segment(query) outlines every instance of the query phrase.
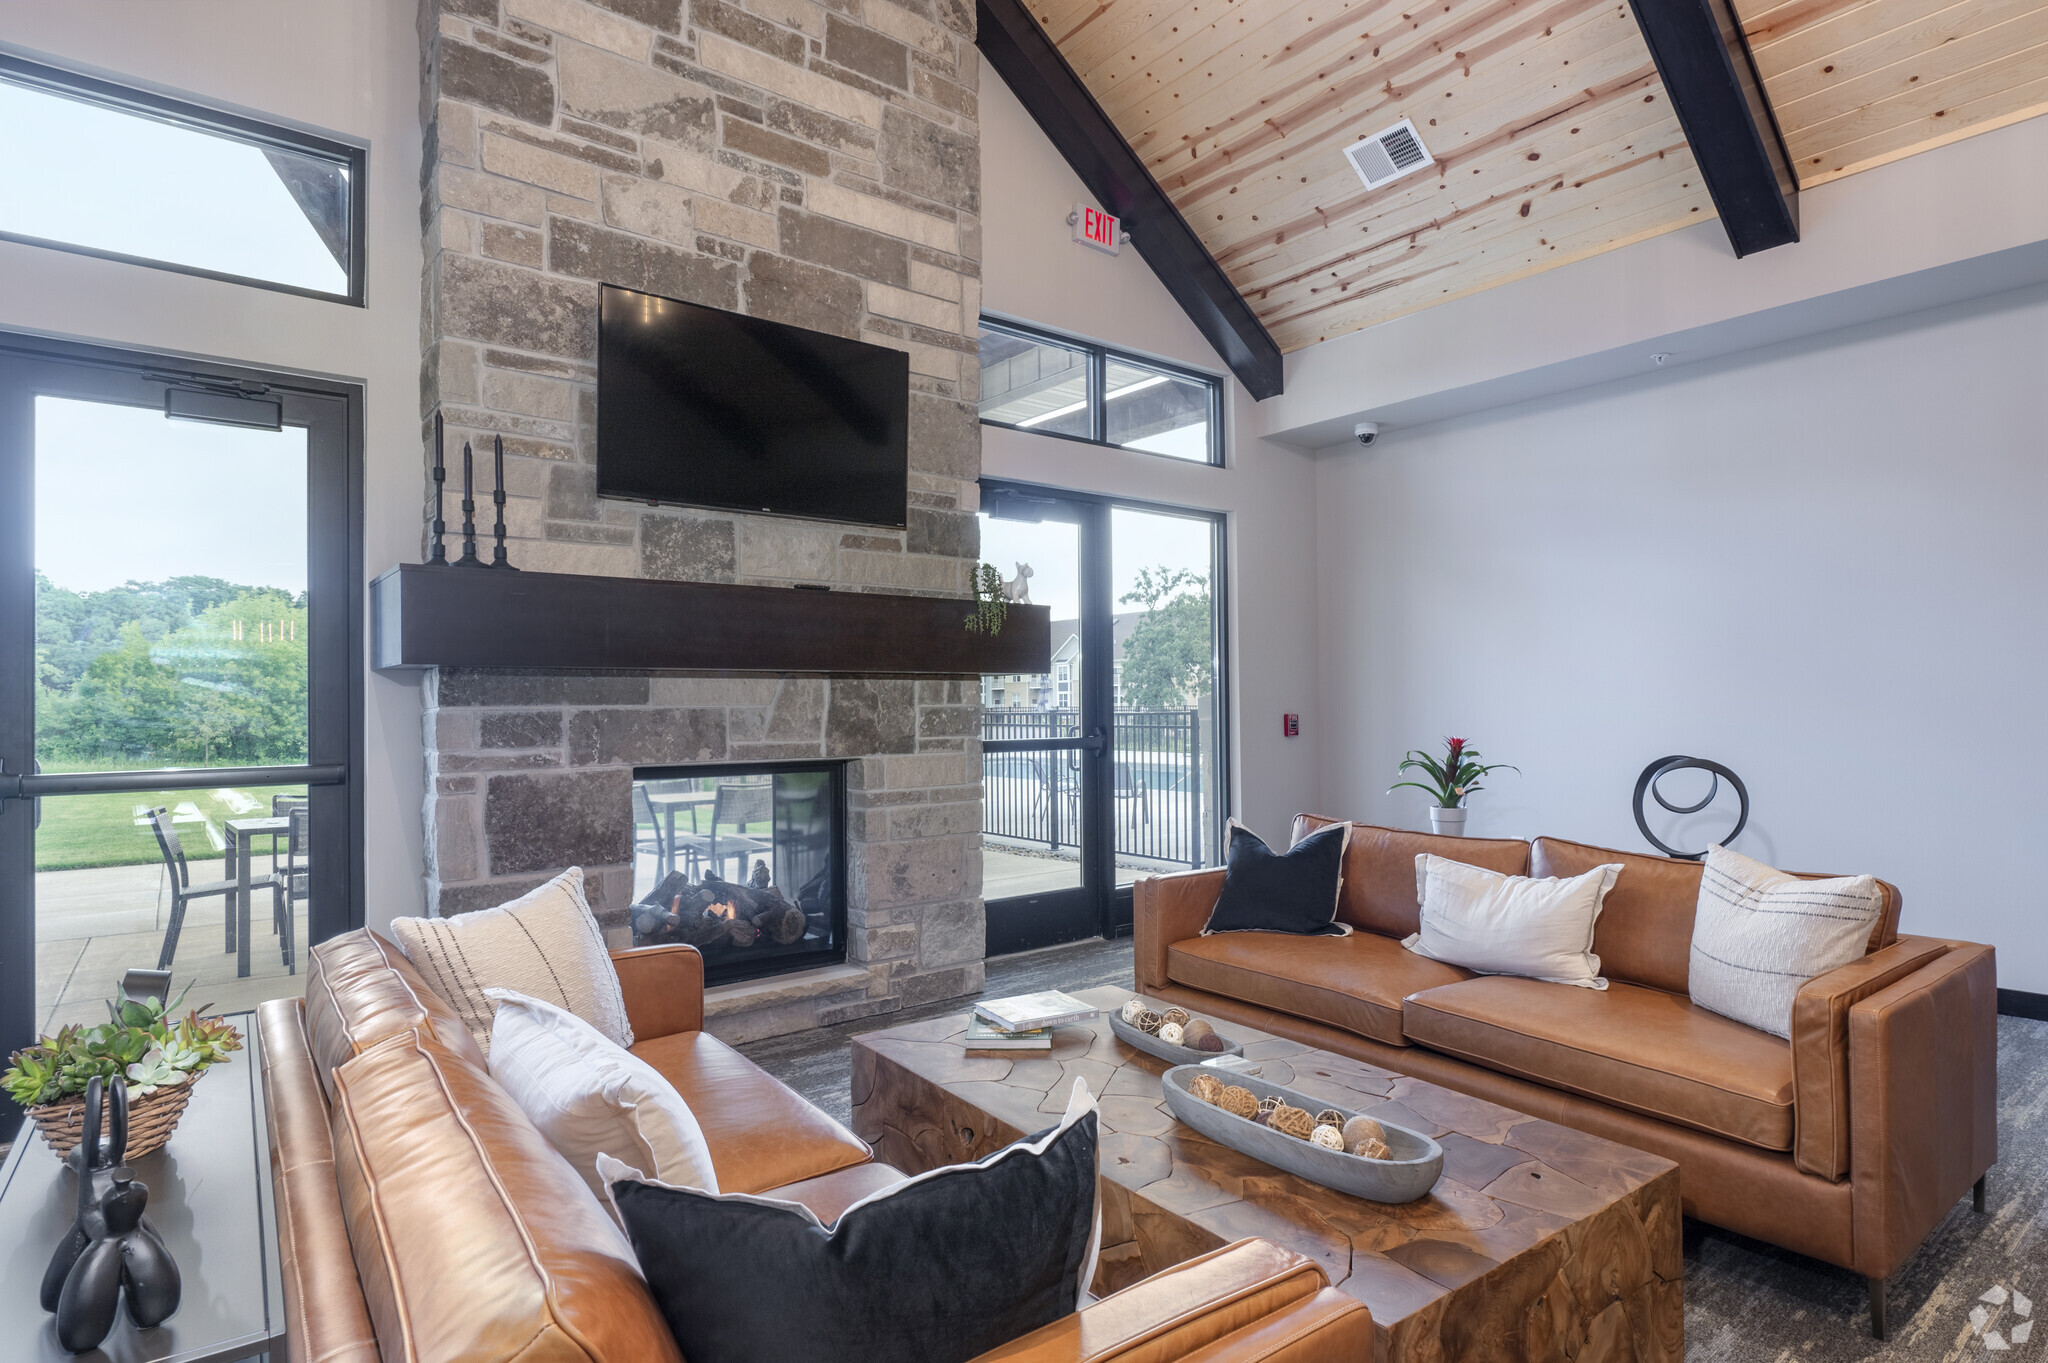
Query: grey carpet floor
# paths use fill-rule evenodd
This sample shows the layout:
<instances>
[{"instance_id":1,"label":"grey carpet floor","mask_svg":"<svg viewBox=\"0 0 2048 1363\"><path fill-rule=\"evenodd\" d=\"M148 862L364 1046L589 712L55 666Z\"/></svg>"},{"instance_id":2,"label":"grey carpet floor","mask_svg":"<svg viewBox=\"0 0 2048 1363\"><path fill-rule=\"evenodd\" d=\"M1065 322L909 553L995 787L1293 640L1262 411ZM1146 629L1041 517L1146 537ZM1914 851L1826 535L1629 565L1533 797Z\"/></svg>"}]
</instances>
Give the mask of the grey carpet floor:
<instances>
[{"instance_id":1,"label":"grey carpet floor","mask_svg":"<svg viewBox=\"0 0 2048 1363\"><path fill-rule=\"evenodd\" d=\"M1687 1359L1695 1363L1843 1363L1996 1358L2005 1363L2048 1363L2048 1320L2032 1326L2034 1317L2048 1317L2048 1023L2001 1017L1999 1034L2000 1162L1990 1173L1986 1214L1977 1215L1964 1198L1891 1282L1892 1339L1882 1344L1869 1337L1865 1284L1856 1275L1694 1222L1685 1226ZM749 1044L742 1051L842 1122L849 1118L849 1038L864 1031L963 1010L958 1000L903 1014ZM1088 942L988 961L986 992L992 996L1132 983L1132 942Z\"/></svg>"}]
</instances>

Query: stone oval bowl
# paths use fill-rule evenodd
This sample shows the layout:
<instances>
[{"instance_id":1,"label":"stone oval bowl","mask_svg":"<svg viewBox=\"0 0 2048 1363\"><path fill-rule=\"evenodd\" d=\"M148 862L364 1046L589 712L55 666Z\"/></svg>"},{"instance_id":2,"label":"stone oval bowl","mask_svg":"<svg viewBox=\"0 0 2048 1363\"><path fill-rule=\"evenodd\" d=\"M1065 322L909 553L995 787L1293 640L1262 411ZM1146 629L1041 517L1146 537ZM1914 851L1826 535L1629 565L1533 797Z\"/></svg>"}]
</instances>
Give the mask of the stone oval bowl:
<instances>
[{"instance_id":1,"label":"stone oval bowl","mask_svg":"<svg viewBox=\"0 0 2048 1363\"><path fill-rule=\"evenodd\" d=\"M1176 1119L1220 1143L1310 1181L1370 1201L1392 1204L1411 1202L1426 1195L1440 1176L1445 1152L1436 1141L1410 1129L1382 1121L1386 1141L1394 1157L1388 1160L1375 1160L1319 1147L1195 1099L1188 1087L1196 1075L1209 1072L1228 1084L1243 1086L1260 1098L1273 1097L1313 1113L1335 1107L1347 1120L1358 1113L1249 1075L1195 1065L1182 1065L1167 1071L1160 1079L1169 1110Z\"/></svg>"},{"instance_id":2,"label":"stone oval bowl","mask_svg":"<svg viewBox=\"0 0 2048 1363\"><path fill-rule=\"evenodd\" d=\"M1104 1011L1114 1035L1119 1039L1147 1053L1179 1066L1193 1065L1220 1056L1243 1055L1243 1046L1224 1037L1225 1047L1220 1051L1210 1051L1166 1042L1123 1020L1117 1011L1113 1009Z\"/></svg>"}]
</instances>

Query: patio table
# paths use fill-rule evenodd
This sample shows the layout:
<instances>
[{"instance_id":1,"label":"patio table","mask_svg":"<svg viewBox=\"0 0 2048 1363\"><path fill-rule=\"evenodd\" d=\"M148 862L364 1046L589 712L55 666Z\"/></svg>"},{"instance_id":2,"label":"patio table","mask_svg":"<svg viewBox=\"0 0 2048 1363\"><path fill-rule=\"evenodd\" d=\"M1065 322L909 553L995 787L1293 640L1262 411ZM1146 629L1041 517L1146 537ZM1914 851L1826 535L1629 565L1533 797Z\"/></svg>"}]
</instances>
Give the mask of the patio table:
<instances>
[{"instance_id":1,"label":"patio table","mask_svg":"<svg viewBox=\"0 0 2048 1363\"><path fill-rule=\"evenodd\" d=\"M274 850L276 837L289 835L290 817L267 816L258 818L225 820L225 871L236 883L236 889L229 894L225 918L226 949L237 953L237 978L246 978L250 973L250 903L253 887L271 882L268 875L258 882L251 876L252 849L247 844L256 837L271 836Z\"/></svg>"},{"instance_id":2,"label":"patio table","mask_svg":"<svg viewBox=\"0 0 2048 1363\"><path fill-rule=\"evenodd\" d=\"M665 824L662 873L664 877L674 870L674 853L676 834L676 815L678 808L689 807L692 818L692 832L696 832L696 812L699 807L714 804L715 791L690 790L684 791L649 792L647 798L664 820Z\"/></svg>"}]
</instances>

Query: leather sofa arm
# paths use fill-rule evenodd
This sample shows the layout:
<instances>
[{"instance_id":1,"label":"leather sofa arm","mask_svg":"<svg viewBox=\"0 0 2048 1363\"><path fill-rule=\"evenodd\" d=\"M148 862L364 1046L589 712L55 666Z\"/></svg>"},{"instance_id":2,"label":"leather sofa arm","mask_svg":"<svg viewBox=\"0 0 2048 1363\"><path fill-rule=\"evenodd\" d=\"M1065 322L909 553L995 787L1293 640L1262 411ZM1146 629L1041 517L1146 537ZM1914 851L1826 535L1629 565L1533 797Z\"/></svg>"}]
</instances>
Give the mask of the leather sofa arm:
<instances>
[{"instance_id":1,"label":"leather sofa arm","mask_svg":"<svg viewBox=\"0 0 2048 1363\"><path fill-rule=\"evenodd\" d=\"M1997 1032L1995 951L1989 946L1955 942L1945 954L1849 1008L1851 1190L1854 1269L1868 1277L1883 1278L1899 1266L1997 1159Z\"/></svg>"},{"instance_id":2,"label":"leather sofa arm","mask_svg":"<svg viewBox=\"0 0 2048 1363\"><path fill-rule=\"evenodd\" d=\"M666 944L613 950L609 953L620 983L629 1024L636 1042L704 1028L704 976L702 956L697 948L686 944Z\"/></svg>"},{"instance_id":3,"label":"leather sofa arm","mask_svg":"<svg viewBox=\"0 0 2048 1363\"><path fill-rule=\"evenodd\" d=\"M1795 997L1790 1026L1794 1082L1794 1164L1801 1172L1839 1182L1850 1170L1850 1103L1848 1013L1853 1006L1947 953L1949 942L1910 936L1809 981Z\"/></svg>"},{"instance_id":4,"label":"leather sofa arm","mask_svg":"<svg viewBox=\"0 0 2048 1363\"><path fill-rule=\"evenodd\" d=\"M1223 885L1225 873L1220 867L1138 879L1134 887L1134 969L1136 989L1141 992L1162 989L1167 983L1167 951L1173 943L1198 936L1206 924Z\"/></svg>"},{"instance_id":5,"label":"leather sofa arm","mask_svg":"<svg viewBox=\"0 0 2048 1363\"><path fill-rule=\"evenodd\" d=\"M1226 1360L1283 1359L1290 1363L1370 1357L1372 1321L1364 1305L1329 1289L1319 1264L1263 1240L1242 1240L1171 1268L981 1356L974 1363L1159 1363L1198 1358L1210 1363Z\"/></svg>"}]
</instances>

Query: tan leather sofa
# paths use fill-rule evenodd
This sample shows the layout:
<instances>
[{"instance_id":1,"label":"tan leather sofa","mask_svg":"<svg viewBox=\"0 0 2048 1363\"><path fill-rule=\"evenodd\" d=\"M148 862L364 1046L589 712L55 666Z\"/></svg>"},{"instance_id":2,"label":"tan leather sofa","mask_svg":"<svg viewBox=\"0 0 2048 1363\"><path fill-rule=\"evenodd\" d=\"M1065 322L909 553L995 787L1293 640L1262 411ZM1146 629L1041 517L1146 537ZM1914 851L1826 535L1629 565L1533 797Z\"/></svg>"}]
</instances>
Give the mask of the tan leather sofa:
<instances>
[{"instance_id":1,"label":"tan leather sofa","mask_svg":"<svg viewBox=\"0 0 2048 1363\"><path fill-rule=\"evenodd\" d=\"M555 1363L680 1363L679 1354L623 1242L592 1193L486 1072L474 1040L389 941L364 930L334 938L311 952L305 999L265 1002L258 1014L290 1352L295 1363ZM1363 1306L1329 1288L1319 1265L1265 1242L1250 1239L1225 1247L1120 1292L983 1356L1008 1363L1228 1363L1237 1359L1305 1363L1369 1357L1374 1331ZM673 1082L698 1116L723 1188L799 1200L829 1222L855 1200L904 1176L877 1161L856 1136L702 1029L702 961L693 947L660 946L613 953L639 1054Z\"/></svg>"},{"instance_id":2,"label":"tan leather sofa","mask_svg":"<svg viewBox=\"0 0 2048 1363\"><path fill-rule=\"evenodd\" d=\"M1135 887L1135 977L1141 992L1334 1051L1667 1157L1679 1164L1686 1214L1857 1272L1870 1279L1873 1327L1884 1335L1884 1283L1972 1184L1982 1210L1982 1177L1996 1160L1996 967L1990 946L1896 934L1901 897L1891 885L1864 958L1809 982L1797 995L1789 1042L1698 1007L1687 996L1690 943L1702 865L1541 837L1532 842L1452 838L1354 824L1338 915L1355 930L1342 940L1266 933L1201 934L1224 880L1220 869L1141 879ZM1414 857L1423 851L1512 875L1571 877L1611 861L1624 865L1598 921L1594 945L1611 988L1599 991L1469 972L1413 954L1399 944L1419 926ZM1337 820L1298 816L1294 838Z\"/></svg>"}]
</instances>

